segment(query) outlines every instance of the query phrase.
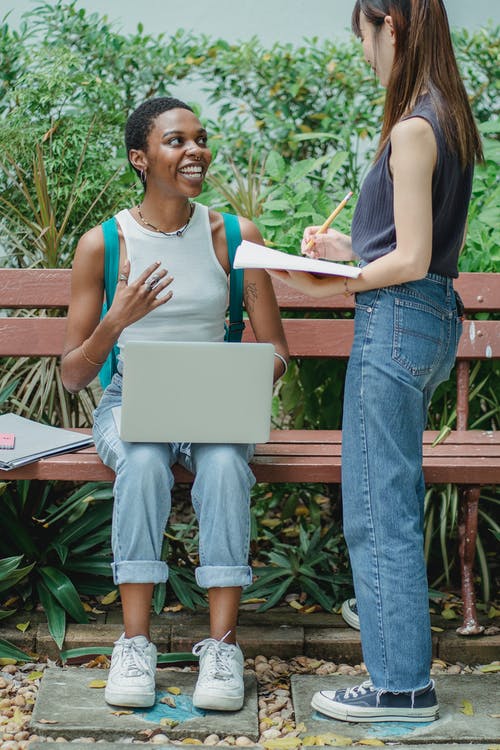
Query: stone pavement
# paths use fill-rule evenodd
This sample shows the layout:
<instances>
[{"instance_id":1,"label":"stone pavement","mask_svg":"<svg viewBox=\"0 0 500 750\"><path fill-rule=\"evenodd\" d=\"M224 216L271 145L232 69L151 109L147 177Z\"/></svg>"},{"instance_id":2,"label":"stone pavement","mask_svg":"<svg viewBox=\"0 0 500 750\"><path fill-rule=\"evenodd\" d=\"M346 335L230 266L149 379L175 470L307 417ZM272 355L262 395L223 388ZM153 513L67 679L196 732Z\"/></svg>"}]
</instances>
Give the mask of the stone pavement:
<instances>
[{"instance_id":1,"label":"stone pavement","mask_svg":"<svg viewBox=\"0 0 500 750\"><path fill-rule=\"evenodd\" d=\"M48 668L44 674L30 725L31 732L44 737L89 738L119 742L146 738L148 730L161 728L170 740L191 739L202 740L213 732L220 736L243 735L257 743L259 735L256 677L251 672L245 675L246 698L244 708L237 713L202 711L193 708L191 698L196 679L196 673L162 669L157 672L158 699L154 708L125 711L112 708L105 703L102 689L90 687L94 680L101 681L101 688L108 673L104 669ZM441 712L440 720L427 724L396 723L352 724L325 718L310 708L310 699L315 690L358 684L361 678L342 675L319 676L313 675L292 675L292 697L297 727L304 742L302 746L367 744L373 739L402 746L411 744L411 750L421 747L430 750L445 744L457 746L473 742L477 747L492 748L500 739L500 674L495 674L439 675L436 680ZM160 702L170 686L180 689L180 694L175 697L176 707L172 708Z\"/></svg>"}]
</instances>

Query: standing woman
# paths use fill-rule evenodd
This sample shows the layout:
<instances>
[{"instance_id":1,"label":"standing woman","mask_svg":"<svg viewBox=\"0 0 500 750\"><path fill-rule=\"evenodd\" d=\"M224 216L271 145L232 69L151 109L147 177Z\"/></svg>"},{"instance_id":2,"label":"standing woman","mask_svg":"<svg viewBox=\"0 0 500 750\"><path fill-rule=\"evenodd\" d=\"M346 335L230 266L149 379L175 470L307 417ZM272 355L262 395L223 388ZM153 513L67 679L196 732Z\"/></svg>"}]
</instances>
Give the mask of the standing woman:
<instances>
[{"instance_id":1,"label":"standing woman","mask_svg":"<svg viewBox=\"0 0 500 750\"><path fill-rule=\"evenodd\" d=\"M125 135L128 160L145 186L141 203L120 211L116 216L120 243L119 277L113 302L107 314L100 320L104 288L104 240L101 226L94 227L81 238L75 254L67 332L62 361L63 380L67 389L74 393L92 382L116 342L120 350L131 340L186 341L222 341L228 297L228 276L230 269L223 217L197 202L211 160L206 131L190 107L177 99L162 97L146 100L128 118ZM155 701L156 649L150 638L150 614L153 586L168 579L168 566L161 558L163 535L170 511L173 480L171 466L178 461L196 475L191 494L200 529L199 566L196 571L197 584L209 590L210 636L194 646L200 657L200 671L192 702L199 708L237 710L243 705L243 656L236 642L236 624L241 590L253 580L248 561L250 529L250 490L255 480L248 466L254 447L249 445L165 444L124 442L119 438L111 409L121 403L123 362L118 357L118 372L104 393L94 416L94 439L100 456L115 472L112 536L114 581L120 588L125 632L115 644L105 694L107 703L126 706L151 706ZM286 368L288 351L270 277L262 270L247 270L244 276L244 301L257 341L273 342L276 350L274 377L279 378ZM262 244L262 237L253 223L240 217L242 237Z\"/></svg>"},{"instance_id":2,"label":"standing woman","mask_svg":"<svg viewBox=\"0 0 500 750\"><path fill-rule=\"evenodd\" d=\"M459 254L464 242L474 163L482 158L481 142L454 56L446 12L442 0L356 0L352 18L353 31L361 40L365 57L387 91L381 136L373 167L363 182L349 237L334 230L319 236L316 227L306 228L303 247L314 236L313 255L334 260L360 259L362 273L356 280L280 272L271 274L316 297L338 294L356 294L355 335L346 378L343 420L342 483L345 533L351 560L365 662L371 679L354 688L315 693L311 705L328 716L345 721L431 721L438 718L438 701L430 676L431 640L426 569L423 550L424 479L422 469L422 440L429 403L435 388L449 377L461 332L461 301L453 289Z\"/></svg>"}]
</instances>

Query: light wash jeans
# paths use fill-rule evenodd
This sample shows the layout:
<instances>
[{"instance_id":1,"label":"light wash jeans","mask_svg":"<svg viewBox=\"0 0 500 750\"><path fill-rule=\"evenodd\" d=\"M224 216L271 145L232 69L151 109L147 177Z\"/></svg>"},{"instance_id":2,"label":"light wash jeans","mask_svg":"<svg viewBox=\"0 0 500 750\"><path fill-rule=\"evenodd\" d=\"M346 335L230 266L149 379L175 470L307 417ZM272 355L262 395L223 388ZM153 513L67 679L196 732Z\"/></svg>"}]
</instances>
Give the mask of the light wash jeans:
<instances>
[{"instance_id":1,"label":"light wash jeans","mask_svg":"<svg viewBox=\"0 0 500 750\"><path fill-rule=\"evenodd\" d=\"M342 481L344 530L350 556L361 628L364 660L375 689L393 692L409 692L429 685L431 657L431 637L426 569L423 549L424 481L422 467L422 438L431 397L436 387L449 378L463 324L456 307L461 303L453 288L452 279L429 273L423 280L358 294L356 298L355 334L346 377L343 420Z\"/></svg>"},{"instance_id":2,"label":"light wash jeans","mask_svg":"<svg viewBox=\"0 0 500 750\"><path fill-rule=\"evenodd\" d=\"M250 528L250 489L256 481L247 463L253 455L254 445L131 443L119 439L111 409L121 403L122 376L117 372L106 390L94 414L94 439L97 450L104 463L115 471L113 519L112 523L113 575L115 584L130 583L158 583L168 580L168 566L161 558L163 536L171 508L171 492L174 482L171 466L177 462L195 474L191 495L199 526L199 551L200 565L195 572L197 584L204 588L246 586L252 582L252 572L248 563Z\"/></svg>"}]
</instances>

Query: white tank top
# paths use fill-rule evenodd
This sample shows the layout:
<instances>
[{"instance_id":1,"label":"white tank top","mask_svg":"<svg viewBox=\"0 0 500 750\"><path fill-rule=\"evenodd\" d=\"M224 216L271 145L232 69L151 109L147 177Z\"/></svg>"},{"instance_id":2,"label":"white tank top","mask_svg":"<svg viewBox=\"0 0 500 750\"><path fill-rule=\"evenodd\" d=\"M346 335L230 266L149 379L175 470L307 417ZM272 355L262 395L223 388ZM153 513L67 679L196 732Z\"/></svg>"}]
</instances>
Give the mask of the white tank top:
<instances>
[{"instance_id":1,"label":"white tank top","mask_svg":"<svg viewBox=\"0 0 500 750\"><path fill-rule=\"evenodd\" d=\"M208 208L201 204L195 203L194 213L183 237L168 237L141 226L126 208L115 215L124 235L127 256L131 264L129 281L136 279L147 266L159 260L173 280L165 292L170 290L174 293L170 300L123 330L118 340L120 351L127 341L134 340L165 341L222 341L224 337L224 323L228 300L228 279L214 252Z\"/></svg>"}]
</instances>

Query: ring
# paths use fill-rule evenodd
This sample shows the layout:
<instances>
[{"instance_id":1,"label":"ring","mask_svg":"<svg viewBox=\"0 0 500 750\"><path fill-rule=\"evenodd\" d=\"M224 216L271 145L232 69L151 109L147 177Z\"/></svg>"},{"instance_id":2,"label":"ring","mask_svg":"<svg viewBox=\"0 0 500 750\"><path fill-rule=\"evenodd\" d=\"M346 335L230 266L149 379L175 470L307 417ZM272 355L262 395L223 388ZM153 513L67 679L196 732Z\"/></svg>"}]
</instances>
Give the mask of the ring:
<instances>
[{"instance_id":1,"label":"ring","mask_svg":"<svg viewBox=\"0 0 500 750\"><path fill-rule=\"evenodd\" d=\"M156 287L160 280L160 279L157 275L153 275L150 281L146 281L145 284L151 292L155 287Z\"/></svg>"},{"instance_id":2,"label":"ring","mask_svg":"<svg viewBox=\"0 0 500 750\"><path fill-rule=\"evenodd\" d=\"M118 279L120 282L123 281L127 282L128 281L128 277L125 274L121 273L120 272Z\"/></svg>"}]
</instances>

